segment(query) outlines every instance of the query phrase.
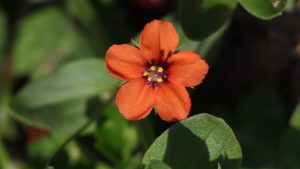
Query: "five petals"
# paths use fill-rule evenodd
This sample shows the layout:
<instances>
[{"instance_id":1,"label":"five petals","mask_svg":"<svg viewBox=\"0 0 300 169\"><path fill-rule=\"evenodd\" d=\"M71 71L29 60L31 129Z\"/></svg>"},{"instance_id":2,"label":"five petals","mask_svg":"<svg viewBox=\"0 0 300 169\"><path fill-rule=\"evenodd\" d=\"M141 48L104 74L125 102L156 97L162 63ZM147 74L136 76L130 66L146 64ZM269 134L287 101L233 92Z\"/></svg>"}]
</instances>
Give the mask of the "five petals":
<instances>
[{"instance_id":1,"label":"five petals","mask_svg":"<svg viewBox=\"0 0 300 169\"><path fill-rule=\"evenodd\" d=\"M154 20L146 25L141 33L139 49L130 45L125 44L112 46L107 50L105 59L107 68L111 75L119 79L127 81L120 88L116 95L115 102L121 114L128 120L138 120L146 117L154 107L158 114L163 120L170 121L175 121L185 119L189 114L191 107L191 101L188 93L185 87L192 87L201 83L208 71L208 65L199 55L193 52L184 52L174 53L179 43L179 37L173 25L169 21ZM151 65L162 64L167 62L166 73L166 79L156 87L151 86L143 76L143 72Z\"/></svg>"}]
</instances>

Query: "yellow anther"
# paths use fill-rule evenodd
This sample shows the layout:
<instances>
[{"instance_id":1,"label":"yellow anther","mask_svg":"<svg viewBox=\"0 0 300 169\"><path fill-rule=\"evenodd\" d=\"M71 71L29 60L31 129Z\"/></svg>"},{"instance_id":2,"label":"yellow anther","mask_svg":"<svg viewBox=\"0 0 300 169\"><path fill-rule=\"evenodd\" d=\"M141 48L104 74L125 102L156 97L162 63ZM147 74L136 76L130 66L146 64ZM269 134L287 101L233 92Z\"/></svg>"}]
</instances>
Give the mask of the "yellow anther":
<instances>
[{"instance_id":1,"label":"yellow anther","mask_svg":"<svg viewBox=\"0 0 300 169\"><path fill-rule=\"evenodd\" d=\"M164 72L163 71L163 68L162 67L158 67L158 70L156 70L160 73Z\"/></svg>"},{"instance_id":2,"label":"yellow anther","mask_svg":"<svg viewBox=\"0 0 300 169\"><path fill-rule=\"evenodd\" d=\"M143 76L148 76L149 74L149 72L148 71L144 71L143 74Z\"/></svg>"},{"instance_id":3,"label":"yellow anther","mask_svg":"<svg viewBox=\"0 0 300 169\"><path fill-rule=\"evenodd\" d=\"M152 66L149 68L153 71L157 70L156 69L156 66Z\"/></svg>"},{"instance_id":4,"label":"yellow anther","mask_svg":"<svg viewBox=\"0 0 300 169\"><path fill-rule=\"evenodd\" d=\"M160 83L161 82L164 80L160 77L155 80Z\"/></svg>"},{"instance_id":5,"label":"yellow anther","mask_svg":"<svg viewBox=\"0 0 300 169\"><path fill-rule=\"evenodd\" d=\"M151 76L149 76L147 80L150 82L152 81L153 77Z\"/></svg>"}]
</instances>

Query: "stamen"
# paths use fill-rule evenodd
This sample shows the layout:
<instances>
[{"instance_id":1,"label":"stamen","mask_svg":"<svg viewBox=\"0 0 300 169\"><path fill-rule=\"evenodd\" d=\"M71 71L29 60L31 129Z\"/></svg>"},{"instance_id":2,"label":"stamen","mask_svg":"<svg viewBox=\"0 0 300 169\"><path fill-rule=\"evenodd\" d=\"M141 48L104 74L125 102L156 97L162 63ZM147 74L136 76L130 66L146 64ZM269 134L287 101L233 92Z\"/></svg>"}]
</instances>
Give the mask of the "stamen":
<instances>
[{"instance_id":1,"label":"stamen","mask_svg":"<svg viewBox=\"0 0 300 169\"><path fill-rule=\"evenodd\" d=\"M150 83L152 81L153 77L152 76L148 76L148 79L147 79Z\"/></svg>"},{"instance_id":2,"label":"stamen","mask_svg":"<svg viewBox=\"0 0 300 169\"><path fill-rule=\"evenodd\" d=\"M156 69L156 66L152 66L149 68L153 71L157 70Z\"/></svg>"},{"instance_id":3,"label":"stamen","mask_svg":"<svg viewBox=\"0 0 300 169\"><path fill-rule=\"evenodd\" d=\"M162 67L158 67L158 68L157 72L162 73L163 72L163 68Z\"/></svg>"},{"instance_id":4,"label":"stamen","mask_svg":"<svg viewBox=\"0 0 300 169\"><path fill-rule=\"evenodd\" d=\"M144 71L143 74L143 76L148 76L149 74L149 72L148 71Z\"/></svg>"},{"instance_id":5,"label":"stamen","mask_svg":"<svg viewBox=\"0 0 300 169\"><path fill-rule=\"evenodd\" d=\"M155 80L160 83L163 81L163 80L164 79L160 77Z\"/></svg>"}]
</instances>

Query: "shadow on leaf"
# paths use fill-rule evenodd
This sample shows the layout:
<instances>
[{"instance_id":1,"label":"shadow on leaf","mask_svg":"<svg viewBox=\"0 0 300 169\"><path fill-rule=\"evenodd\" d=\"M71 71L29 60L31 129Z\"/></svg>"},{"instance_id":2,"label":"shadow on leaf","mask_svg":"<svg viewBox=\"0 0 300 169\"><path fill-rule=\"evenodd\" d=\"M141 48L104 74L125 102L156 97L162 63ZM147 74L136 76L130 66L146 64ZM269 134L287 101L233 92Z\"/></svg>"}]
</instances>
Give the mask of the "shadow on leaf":
<instances>
[{"instance_id":1,"label":"shadow on leaf","mask_svg":"<svg viewBox=\"0 0 300 169\"><path fill-rule=\"evenodd\" d=\"M217 169L217 161L209 162L209 154L207 146L205 142L194 134L190 130L180 123L179 122L176 128L171 128L168 134L168 142L167 147L165 152L164 161L173 169L181 169L183 168L188 169L192 169L199 168L208 169Z\"/></svg>"}]
</instances>

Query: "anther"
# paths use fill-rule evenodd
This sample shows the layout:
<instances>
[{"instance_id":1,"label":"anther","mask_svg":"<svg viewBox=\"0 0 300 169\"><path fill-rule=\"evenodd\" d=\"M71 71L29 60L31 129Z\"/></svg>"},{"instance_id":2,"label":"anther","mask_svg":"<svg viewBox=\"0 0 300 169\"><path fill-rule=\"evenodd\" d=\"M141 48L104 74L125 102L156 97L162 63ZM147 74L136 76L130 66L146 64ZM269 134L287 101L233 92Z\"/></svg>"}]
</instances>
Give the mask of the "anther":
<instances>
[{"instance_id":1,"label":"anther","mask_svg":"<svg viewBox=\"0 0 300 169\"><path fill-rule=\"evenodd\" d=\"M162 67L158 67L158 68L157 72L162 73L163 72L163 68Z\"/></svg>"},{"instance_id":2,"label":"anther","mask_svg":"<svg viewBox=\"0 0 300 169\"><path fill-rule=\"evenodd\" d=\"M160 83L163 81L163 80L164 79L160 77L155 80Z\"/></svg>"},{"instance_id":3,"label":"anther","mask_svg":"<svg viewBox=\"0 0 300 169\"><path fill-rule=\"evenodd\" d=\"M156 66L152 66L149 68L153 71L157 70L156 69Z\"/></svg>"},{"instance_id":4,"label":"anther","mask_svg":"<svg viewBox=\"0 0 300 169\"><path fill-rule=\"evenodd\" d=\"M149 72L148 71L144 71L143 74L143 76L148 76L149 74Z\"/></svg>"},{"instance_id":5,"label":"anther","mask_svg":"<svg viewBox=\"0 0 300 169\"><path fill-rule=\"evenodd\" d=\"M152 81L153 77L152 76L148 76L148 79L147 79L150 83Z\"/></svg>"}]
</instances>

